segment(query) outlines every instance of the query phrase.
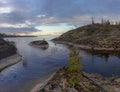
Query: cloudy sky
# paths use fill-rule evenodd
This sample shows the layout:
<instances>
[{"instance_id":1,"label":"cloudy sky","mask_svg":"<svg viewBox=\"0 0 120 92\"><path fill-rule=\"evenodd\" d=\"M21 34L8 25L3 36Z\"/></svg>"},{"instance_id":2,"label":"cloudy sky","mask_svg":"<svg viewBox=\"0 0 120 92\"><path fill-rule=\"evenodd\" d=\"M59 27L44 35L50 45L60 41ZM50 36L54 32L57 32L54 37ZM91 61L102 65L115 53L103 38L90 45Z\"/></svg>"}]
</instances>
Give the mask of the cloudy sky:
<instances>
[{"instance_id":1,"label":"cloudy sky","mask_svg":"<svg viewBox=\"0 0 120 92\"><path fill-rule=\"evenodd\" d=\"M95 21L98 22L102 19L102 18L107 20L108 19L112 21L119 21L120 19L120 0L0 0L0 32L9 33L33 34L38 35L46 35L51 34L58 35L68 30L73 29L79 26L81 26L87 24L91 22L91 17L94 17Z\"/></svg>"}]
</instances>

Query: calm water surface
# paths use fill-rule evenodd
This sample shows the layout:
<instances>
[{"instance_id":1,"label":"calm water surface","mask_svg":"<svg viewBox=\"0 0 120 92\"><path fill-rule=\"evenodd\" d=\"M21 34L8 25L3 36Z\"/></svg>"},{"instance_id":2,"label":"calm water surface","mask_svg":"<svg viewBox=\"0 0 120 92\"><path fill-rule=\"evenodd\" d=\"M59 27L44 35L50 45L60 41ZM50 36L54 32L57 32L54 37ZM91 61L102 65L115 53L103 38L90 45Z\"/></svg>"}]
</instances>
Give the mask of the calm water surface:
<instances>
[{"instance_id":1,"label":"calm water surface","mask_svg":"<svg viewBox=\"0 0 120 92\"><path fill-rule=\"evenodd\" d=\"M29 92L36 84L41 82L41 83L50 76L50 74L54 73L56 71L60 68L69 64L68 61L68 56L69 50L66 45L59 44L55 44L50 41L49 40L53 38L53 37L46 36L44 36L39 37L32 37L14 38L9 38L9 40L17 42L16 43L16 45L20 54L23 56L23 60L17 64L14 65L0 72L0 92ZM120 58L115 56L110 56L106 58L106 57L98 55L93 55L82 50L81 49L81 53L80 53L83 58L83 60L86 65L86 66L83 70L89 73L96 73L100 74L104 76L110 76L114 74L115 75L120 76ZM30 46L29 43L29 42L40 39L44 39L43 38L47 39L50 45L48 49L44 50L43 50L39 48Z\"/></svg>"}]
</instances>

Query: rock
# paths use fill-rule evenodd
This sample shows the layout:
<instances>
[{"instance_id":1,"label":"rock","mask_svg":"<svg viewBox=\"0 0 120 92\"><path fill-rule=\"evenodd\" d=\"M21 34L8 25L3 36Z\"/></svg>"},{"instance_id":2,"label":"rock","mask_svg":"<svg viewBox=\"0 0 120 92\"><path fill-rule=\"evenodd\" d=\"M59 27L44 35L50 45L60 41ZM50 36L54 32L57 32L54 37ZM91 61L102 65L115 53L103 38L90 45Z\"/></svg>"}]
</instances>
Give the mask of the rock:
<instances>
[{"instance_id":1,"label":"rock","mask_svg":"<svg viewBox=\"0 0 120 92\"><path fill-rule=\"evenodd\" d=\"M71 87L73 88L69 88L68 91L69 92L78 92L75 88Z\"/></svg>"},{"instance_id":2,"label":"rock","mask_svg":"<svg viewBox=\"0 0 120 92\"><path fill-rule=\"evenodd\" d=\"M84 73L82 80L80 77L79 83L74 87L68 82L68 80L69 82L68 77L63 76L65 75L67 76L68 74L65 69L60 69L62 70L58 70L60 71L56 73L56 74L45 87L44 86L44 92L108 92L106 91L110 92L108 91L113 92L111 91L115 92L119 92L120 88L120 78L115 79L115 81L114 82L110 81L112 79L110 78L104 78L103 76L96 74L92 74ZM39 91L42 92L43 92L43 91Z\"/></svg>"},{"instance_id":3,"label":"rock","mask_svg":"<svg viewBox=\"0 0 120 92\"><path fill-rule=\"evenodd\" d=\"M120 78L118 78L113 81L120 83Z\"/></svg>"}]
</instances>

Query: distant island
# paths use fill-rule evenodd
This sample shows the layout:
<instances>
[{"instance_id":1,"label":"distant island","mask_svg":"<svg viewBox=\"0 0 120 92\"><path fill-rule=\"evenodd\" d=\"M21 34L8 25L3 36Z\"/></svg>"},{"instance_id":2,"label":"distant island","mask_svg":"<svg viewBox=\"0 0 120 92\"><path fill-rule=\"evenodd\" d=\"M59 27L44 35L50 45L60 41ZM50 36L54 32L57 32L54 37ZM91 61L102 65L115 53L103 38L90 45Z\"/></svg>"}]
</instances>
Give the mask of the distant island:
<instances>
[{"instance_id":1,"label":"distant island","mask_svg":"<svg viewBox=\"0 0 120 92\"><path fill-rule=\"evenodd\" d=\"M47 49L49 46L48 42L44 39L43 40L39 40L30 42L30 45L42 48L43 49Z\"/></svg>"},{"instance_id":2,"label":"distant island","mask_svg":"<svg viewBox=\"0 0 120 92\"><path fill-rule=\"evenodd\" d=\"M75 44L80 46L77 46L83 49L96 50L112 51L118 51L119 53L120 49L120 23L112 24L108 21L100 23L94 23L80 27L69 31L61 35L60 37L53 39L53 41L58 42L69 44Z\"/></svg>"},{"instance_id":3,"label":"distant island","mask_svg":"<svg viewBox=\"0 0 120 92\"><path fill-rule=\"evenodd\" d=\"M0 33L0 37L35 37L37 36L29 35L19 35L15 34L11 35L10 34Z\"/></svg>"}]
</instances>

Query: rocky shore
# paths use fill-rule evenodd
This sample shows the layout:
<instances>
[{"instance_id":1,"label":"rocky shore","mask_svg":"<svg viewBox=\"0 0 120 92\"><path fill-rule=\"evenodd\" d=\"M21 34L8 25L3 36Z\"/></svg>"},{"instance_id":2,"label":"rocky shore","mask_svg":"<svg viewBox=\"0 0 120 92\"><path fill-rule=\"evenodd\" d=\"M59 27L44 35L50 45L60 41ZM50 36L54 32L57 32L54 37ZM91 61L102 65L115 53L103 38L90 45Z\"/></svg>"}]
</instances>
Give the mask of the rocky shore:
<instances>
[{"instance_id":1,"label":"rocky shore","mask_svg":"<svg viewBox=\"0 0 120 92\"><path fill-rule=\"evenodd\" d=\"M70 45L74 45L76 47L80 48L84 50L91 51L97 51L99 53L115 53L120 54L120 48L115 48L117 49L113 48L104 48L100 47L102 48L96 47L95 47L84 45L77 44L69 42L63 41L59 41L51 40L55 43L62 44Z\"/></svg>"},{"instance_id":2,"label":"rocky shore","mask_svg":"<svg viewBox=\"0 0 120 92\"><path fill-rule=\"evenodd\" d=\"M30 45L33 46L38 47L43 49L47 49L49 46L48 42L44 40L37 40L39 41L34 41L30 42Z\"/></svg>"},{"instance_id":3,"label":"rocky shore","mask_svg":"<svg viewBox=\"0 0 120 92\"><path fill-rule=\"evenodd\" d=\"M114 76L112 77L107 78L97 74L91 74L83 72L82 76L82 80L80 76L80 79L79 84L73 87L68 81L69 77L67 79L66 75L68 75L65 69L60 69L53 77L52 75L52 79L50 76L49 82L48 80L46 84L46 82L38 86L37 85L37 90L31 91L32 92L119 92L120 90L120 78Z\"/></svg>"},{"instance_id":4,"label":"rocky shore","mask_svg":"<svg viewBox=\"0 0 120 92\"><path fill-rule=\"evenodd\" d=\"M53 73L51 76L42 83L37 84L30 92L38 92L45 87L48 83L56 74L57 73Z\"/></svg>"},{"instance_id":5,"label":"rocky shore","mask_svg":"<svg viewBox=\"0 0 120 92\"><path fill-rule=\"evenodd\" d=\"M6 68L19 62L22 58L20 54L18 53L16 54L15 54L11 56L4 58L0 60L0 71L1 71Z\"/></svg>"},{"instance_id":6,"label":"rocky shore","mask_svg":"<svg viewBox=\"0 0 120 92\"><path fill-rule=\"evenodd\" d=\"M64 33L58 37L53 39L55 41L70 44L68 43L73 43L77 46L83 49L93 51L93 50L98 52L99 51L103 53L111 53L115 52L120 53L120 29L119 25L116 24L116 25L100 23L93 23L95 24L90 24L82 26L77 28Z\"/></svg>"}]
</instances>

